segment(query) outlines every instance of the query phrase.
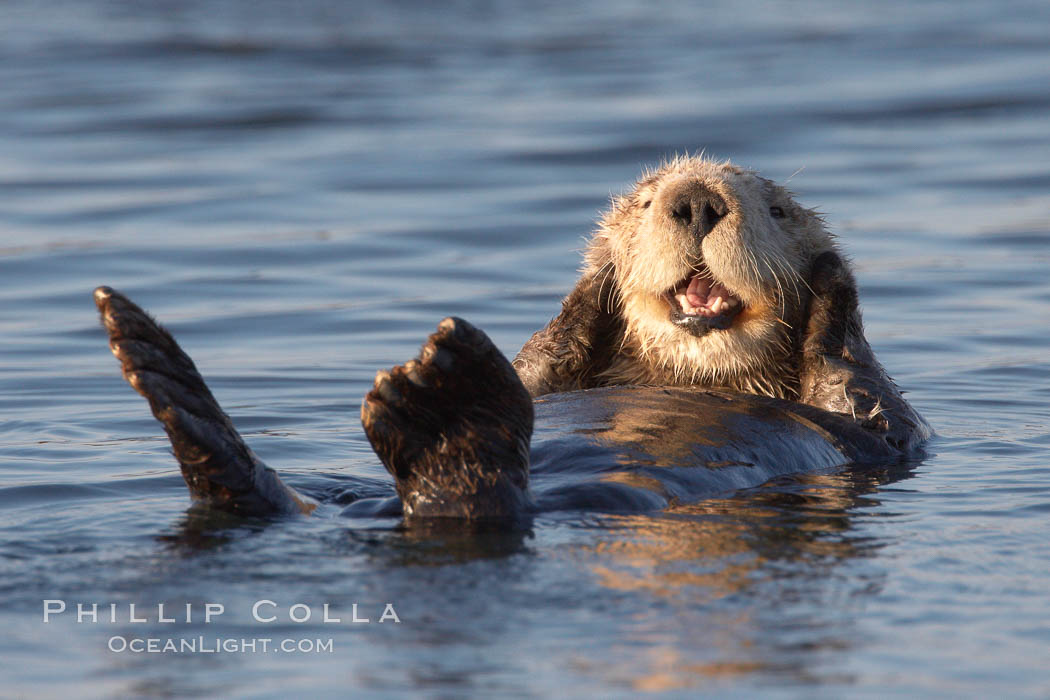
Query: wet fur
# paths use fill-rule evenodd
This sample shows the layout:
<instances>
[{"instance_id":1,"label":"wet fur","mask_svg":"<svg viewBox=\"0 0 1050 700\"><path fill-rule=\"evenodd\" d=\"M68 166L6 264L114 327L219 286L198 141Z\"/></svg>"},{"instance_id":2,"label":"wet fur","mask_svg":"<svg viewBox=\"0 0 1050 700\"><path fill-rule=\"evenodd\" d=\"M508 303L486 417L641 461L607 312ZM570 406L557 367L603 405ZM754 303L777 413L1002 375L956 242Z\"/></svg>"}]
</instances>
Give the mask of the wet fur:
<instances>
[{"instance_id":1,"label":"wet fur","mask_svg":"<svg viewBox=\"0 0 1050 700\"><path fill-rule=\"evenodd\" d=\"M580 285L585 288L598 284L606 295L607 334L615 335L616 352L605 358L592 358L585 376L576 385L563 384L554 390L626 384L719 386L756 394L792 399L800 397L800 340L803 322L811 294L806 277L813 260L836 247L818 212L797 205L787 190L739 166L682 156L644 174L630 193L614 198L590 242ZM660 295L704 263L715 278L729 288L746 306L731 328L697 338L668 322L668 306ZM717 193L728 203L730 212L701 243L667 215L678 192L699 183ZM565 323L555 318L556 329L545 329L524 347L515 364L520 368L544 364L532 356L565 332ZM776 220L769 211L778 206L785 216ZM588 329L577 335L594 335Z\"/></svg>"},{"instance_id":2,"label":"wet fur","mask_svg":"<svg viewBox=\"0 0 1050 700\"><path fill-rule=\"evenodd\" d=\"M447 317L425 343L416 359L377 375L373 389L366 396L361 408L361 422L374 449L394 479L406 517L449 517L472 520L512 518L528 511L529 446L533 425L533 403L508 361L482 332L461 319Z\"/></svg>"},{"instance_id":3,"label":"wet fur","mask_svg":"<svg viewBox=\"0 0 1050 700\"><path fill-rule=\"evenodd\" d=\"M797 400L798 415L850 441L839 452L857 457L910 453L930 432L877 362L863 334L855 280L818 213L797 205L787 191L747 170L698 158L678 158L643 176L629 194L614 199L591 241L581 279L563 302L561 313L531 338L511 365L482 332L461 319L447 318L429 338L416 359L378 375L362 406L361 421L371 444L393 478L408 521L439 517L471 521L514 521L532 511L528 491L529 445L533 424L532 396L604 386L635 384L723 387L769 398L754 401ZM114 353L128 382L149 401L154 416L165 426L192 497L216 508L254 516L311 511L314 506L287 486L251 452L173 337L130 300L105 286L94 293ZM729 327L694 336L672 323L663 294L702 265L745 306ZM667 215L676 197L698 184L724 199L729 211L701 237L691 235Z\"/></svg>"},{"instance_id":4,"label":"wet fur","mask_svg":"<svg viewBox=\"0 0 1050 700\"><path fill-rule=\"evenodd\" d=\"M309 512L316 506L286 486L247 446L211 393L189 356L184 353L171 335L144 311L120 293L108 287L99 287L93 294L109 339L110 349L121 364L123 376L134 389L148 400L153 415L165 428L193 500L220 509L248 516Z\"/></svg>"},{"instance_id":5,"label":"wet fur","mask_svg":"<svg viewBox=\"0 0 1050 700\"><path fill-rule=\"evenodd\" d=\"M643 174L629 193L614 198L591 240L579 282L563 303L563 311L526 343L513 363L531 395L628 384L723 387L751 394L793 400L859 421L905 452L930 434L928 426L908 404L876 359L864 335L854 277L819 212L798 205L789 191L747 169L698 157L679 157ZM730 327L697 337L669 322L669 307L662 294L702 265L746 305ZM699 184L723 197L730 212L700 241L667 214L682 191Z\"/></svg>"}]
</instances>

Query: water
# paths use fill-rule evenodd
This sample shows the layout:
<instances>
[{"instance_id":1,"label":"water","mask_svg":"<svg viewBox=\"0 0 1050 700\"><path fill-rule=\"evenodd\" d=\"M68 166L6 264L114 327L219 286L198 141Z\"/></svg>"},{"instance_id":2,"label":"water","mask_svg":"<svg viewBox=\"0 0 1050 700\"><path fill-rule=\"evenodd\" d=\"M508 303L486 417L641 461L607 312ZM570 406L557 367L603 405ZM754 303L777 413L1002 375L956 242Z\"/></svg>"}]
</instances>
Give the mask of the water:
<instances>
[{"instance_id":1,"label":"water","mask_svg":"<svg viewBox=\"0 0 1050 700\"><path fill-rule=\"evenodd\" d=\"M16 697L239 696L265 697L421 694L439 697L627 696L637 692L789 697L1044 696L1050 694L1050 548L1046 545L1050 452L1048 362L1050 227L1050 7L1041 2L838 3L595 3L355 3L11 1L0 4L0 519L0 694ZM390 483L358 427L359 401L377 370L412 356L440 317L470 318L510 355L553 314L574 279L582 241L609 197L661 156L699 148L761 170L822 210L856 262L869 337L881 359L938 432L926 460L897 468L802 475L651 515L551 514L523 535L400 532L391 519L346 520L334 504L314 519L231 524L192 511L161 430L118 374L92 306L91 288L110 283L150 309L176 333L255 450L298 488L338 504ZM332 639L322 653L139 654L107 650L111 637ZM41 621L45 599L119 605L117 622ZM251 606L272 599L279 621L256 623ZM180 611L177 623L158 622L158 602ZM311 606L310 622L288 621L295 603ZM208 602L224 604L226 613L204 625ZM150 622L130 623L127 604L136 603ZM390 602L401 623L377 621ZM353 603L370 624L350 623ZM321 622L324 603L342 623Z\"/></svg>"}]
</instances>

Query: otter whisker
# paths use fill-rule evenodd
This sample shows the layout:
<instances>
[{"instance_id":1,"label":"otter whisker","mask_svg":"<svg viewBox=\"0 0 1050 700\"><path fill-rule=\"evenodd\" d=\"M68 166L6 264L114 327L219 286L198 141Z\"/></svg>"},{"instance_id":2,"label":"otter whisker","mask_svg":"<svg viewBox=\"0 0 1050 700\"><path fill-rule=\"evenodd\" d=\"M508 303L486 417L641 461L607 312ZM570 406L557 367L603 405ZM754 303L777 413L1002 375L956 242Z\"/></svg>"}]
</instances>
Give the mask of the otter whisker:
<instances>
[{"instance_id":1,"label":"otter whisker","mask_svg":"<svg viewBox=\"0 0 1050 700\"><path fill-rule=\"evenodd\" d=\"M767 257L763 253L763 264L769 269L770 273L777 285L777 291L776 298L778 299L781 315L786 315L786 301L783 288L779 277L775 272Z\"/></svg>"},{"instance_id":2,"label":"otter whisker","mask_svg":"<svg viewBox=\"0 0 1050 700\"><path fill-rule=\"evenodd\" d=\"M815 295L815 292L802 275L802 274L792 268L790 264L785 260L779 260L780 263L796 284L796 294L799 294L797 283L801 283L810 293ZM797 299L801 304L801 297L798 295Z\"/></svg>"},{"instance_id":3,"label":"otter whisker","mask_svg":"<svg viewBox=\"0 0 1050 700\"><path fill-rule=\"evenodd\" d=\"M753 274L753 284L756 286L761 287L761 276L756 259L753 253L743 248L744 260L747 264L749 268L748 274Z\"/></svg>"},{"instance_id":4,"label":"otter whisker","mask_svg":"<svg viewBox=\"0 0 1050 700\"><path fill-rule=\"evenodd\" d=\"M845 384L844 383L842 388L843 396L846 402L850 409L853 419L856 420L856 414L854 404L849 395Z\"/></svg>"},{"instance_id":5,"label":"otter whisker","mask_svg":"<svg viewBox=\"0 0 1050 700\"><path fill-rule=\"evenodd\" d=\"M615 269L611 260L610 260L600 268L598 274L601 274L602 270L605 270L604 276L599 285L598 299L601 300L605 284ZM612 293L610 295L607 312L611 314L612 312Z\"/></svg>"},{"instance_id":6,"label":"otter whisker","mask_svg":"<svg viewBox=\"0 0 1050 700\"><path fill-rule=\"evenodd\" d=\"M800 274L792 268L782 256L774 256L774 260L785 273L787 277L792 284L796 295L796 301L801 305L801 296L798 287L798 282L806 283Z\"/></svg>"}]
</instances>

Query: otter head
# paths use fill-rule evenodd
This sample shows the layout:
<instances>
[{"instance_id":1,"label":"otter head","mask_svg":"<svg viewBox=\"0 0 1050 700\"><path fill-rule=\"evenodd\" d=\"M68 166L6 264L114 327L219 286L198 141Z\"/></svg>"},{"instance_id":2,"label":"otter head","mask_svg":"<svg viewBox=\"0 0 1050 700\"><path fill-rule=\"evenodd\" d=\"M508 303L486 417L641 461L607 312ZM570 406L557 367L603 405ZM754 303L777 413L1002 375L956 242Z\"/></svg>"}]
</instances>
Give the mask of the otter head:
<instances>
[{"instance_id":1,"label":"otter head","mask_svg":"<svg viewBox=\"0 0 1050 700\"><path fill-rule=\"evenodd\" d=\"M798 391L791 360L793 339L810 295L804 279L814 258L835 247L818 214L797 204L785 189L751 171L727 163L711 162L700 157L680 157L642 176L631 193L614 199L588 249L588 265L595 274L612 276L625 328L625 348L636 362L610 368L618 381L727 386L761 394L790 397Z\"/></svg>"}]
</instances>

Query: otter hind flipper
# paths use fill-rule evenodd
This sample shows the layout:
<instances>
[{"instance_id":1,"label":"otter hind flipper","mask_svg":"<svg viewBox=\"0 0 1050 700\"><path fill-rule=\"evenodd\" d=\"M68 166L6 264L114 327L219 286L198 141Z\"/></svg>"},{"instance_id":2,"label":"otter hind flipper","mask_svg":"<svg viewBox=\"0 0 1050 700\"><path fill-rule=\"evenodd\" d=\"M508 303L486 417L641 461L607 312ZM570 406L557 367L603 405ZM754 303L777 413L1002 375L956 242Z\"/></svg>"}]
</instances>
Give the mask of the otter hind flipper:
<instances>
[{"instance_id":1,"label":"otter hind flipper","mask_svg":"<svg viewBox=\"0 0 1050 700\"><path fill-rule=\"evenodd\" d=\"M515 520L527 514L529 507L528 491L529 444L533 425L532 399L510 364L484 333L461 319L446 318L424 344L418 358L377 375L374 388L365 396L361 410L362 424L375 451L393 477L407 517L447 517L474 520Z\"/></svg>"},{"instance_id":2,"label":"otter hind flipper","mask_svg":"<svg viewBox=\"0 0 1050 700\"><path fill-rule=\"evenodd\" d=\"M248 447L211 393L192 361L182 350L172 336L139 307L117 291L103 286L94 290L94 298L110 340L110 348L121 364L124 377L134 389L148 400L152 413L164 426L192 497L211 506L245 515L274 515L310 511L314 507L288 487Z\"/></svg>"}]
</instances>

